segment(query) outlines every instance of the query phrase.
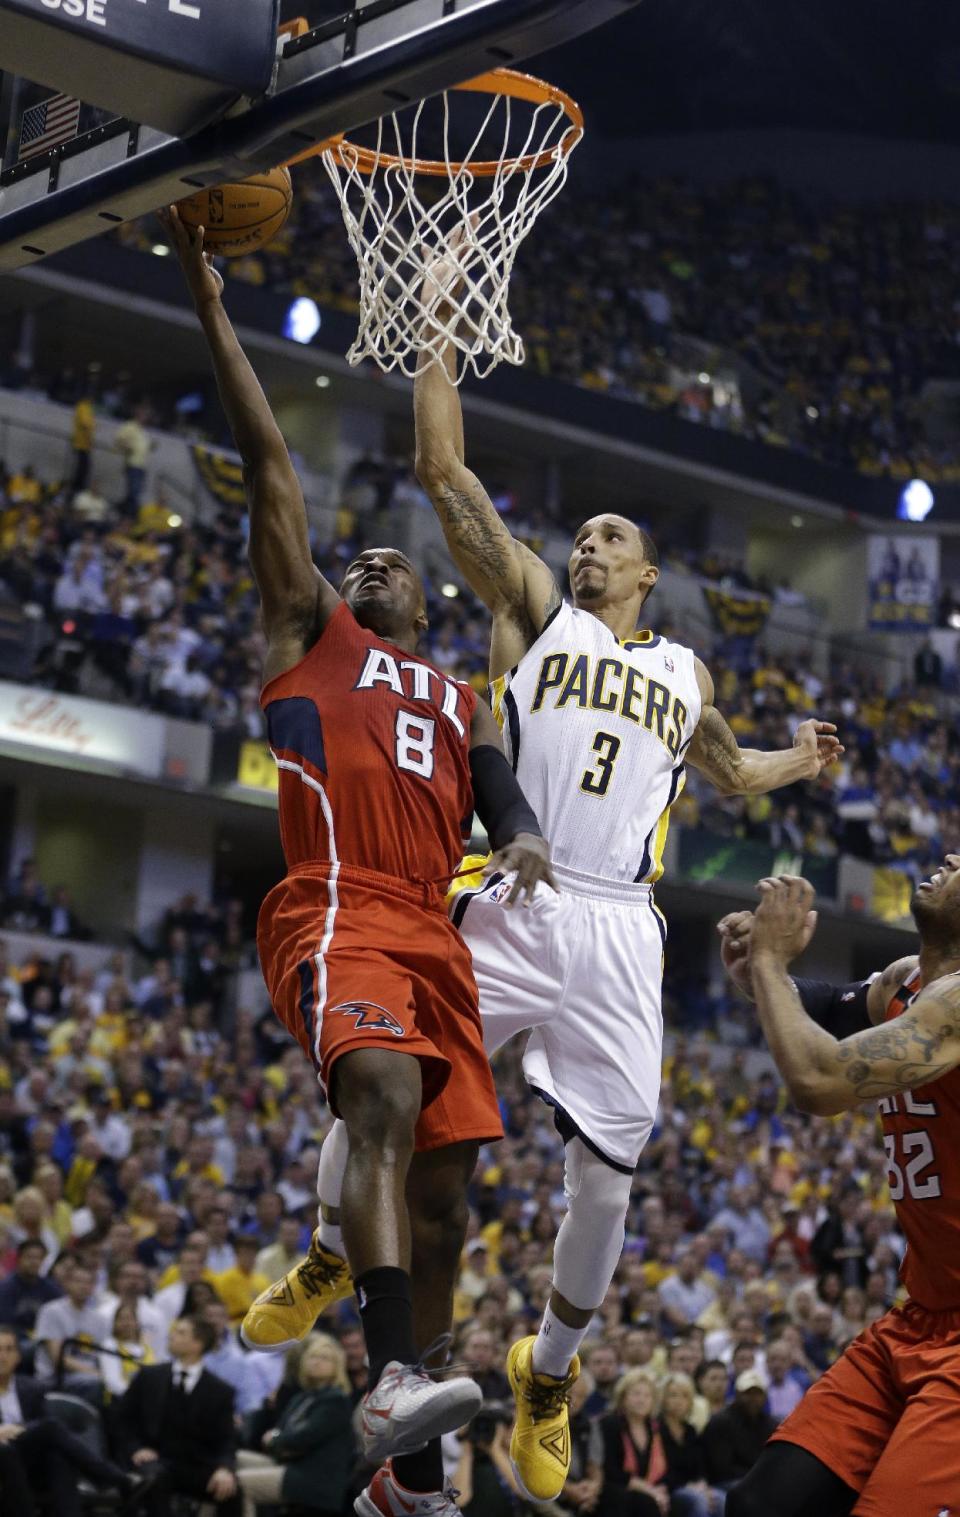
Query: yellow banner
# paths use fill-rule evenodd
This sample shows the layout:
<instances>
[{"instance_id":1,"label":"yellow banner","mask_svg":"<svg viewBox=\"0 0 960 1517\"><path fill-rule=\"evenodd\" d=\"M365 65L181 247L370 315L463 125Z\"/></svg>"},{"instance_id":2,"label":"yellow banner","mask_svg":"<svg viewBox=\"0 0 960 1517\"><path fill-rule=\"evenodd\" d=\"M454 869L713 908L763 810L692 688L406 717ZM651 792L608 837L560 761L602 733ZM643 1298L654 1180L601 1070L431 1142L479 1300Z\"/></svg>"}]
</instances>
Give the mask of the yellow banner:
<instances>
[{"instance_id":1,"label":"yellow banner","mask_svg":"<svg viewBox=\"0 0 960 1517\"><path fill-rule=\"evenodd\" d=\"M238 763L237 783L252 789L277 792L278 787L278 771L269 747L266 743L253 740L246 740L241 744Z\"/></svg>"},{"instance_id":2,"label":"yellow banner","mask_svg":"<svg viewBox=\"0 0 960 1517\"><path fill-rule=\"evenodd\" d=\"M192 452L195 466L202 481L214 497L224 505L241 505L245 503L245 492L243 482L243 471L241 465L201 445L193 445Z\"/></svg>"},{"instance_id":3,"label":"yellow banner","mask_svg":"<svg viewBox=\"0 0 960 1517\"><path fill-rule=\"evenodd\" d=\"M873 872L872 909L874 915L884 920L894 922L910 916L910 904L913 892L913 884L909 876L902 871L884 867L876 867Z\"/></svg>"},{"instance_id":4,"label":"yellow banner","mask_svg":"<svg viewBox=\"0 0 960 1517\"><path fill-rule=\"evenodd\" d=\"M764 629L771 610L771 600L757 595L737 594L715 588L704 586L703 593L717 629L727 636L756 637Z\"/></svg>"}]
</instances>

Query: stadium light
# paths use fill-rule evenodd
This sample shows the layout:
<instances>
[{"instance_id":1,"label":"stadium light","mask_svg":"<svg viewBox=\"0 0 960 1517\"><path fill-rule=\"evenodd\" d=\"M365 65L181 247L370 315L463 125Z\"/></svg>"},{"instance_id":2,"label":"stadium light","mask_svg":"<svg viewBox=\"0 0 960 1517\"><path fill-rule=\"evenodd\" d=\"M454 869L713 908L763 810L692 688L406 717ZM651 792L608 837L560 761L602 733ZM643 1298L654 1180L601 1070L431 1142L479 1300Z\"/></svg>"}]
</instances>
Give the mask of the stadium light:
<instances>
[{"instance_id":1,"label":"stadium light","mask_svg":"<svg viewBox=\"0 0 960 1517\"><path fill-rule=\"evenodd\" d=\"M315 386L321 389L325 389L329 387L331 383L330 377L326 375L318 375L315 380Z\"/></svg>"},{"instance_id":2,"label":"stadium light","mask_svg":"<svg viewBox=\"0 0 960 1517\"><path fill-rule=\"evenodd\" d=\"M171 250L168 244L158 243L153 245L151 250L154 255L160 257L164 257L169 256Z\"/></svg>"},{"instance_id":3,"label":"stadium light","mask_svg":"<svg viewBox=\"0 0 960 1517\"><path fill-rule=\"evenodd\" d=\"M447 582L442 585L441 592L443 596L450 599L457 598L459 593L458 587L454 583Z\"/></svg>"},{"instance_id":4,"label":"stadium light","mask_svg":"<svg viewBox=\"0 0 960 1517\"><path fill-rule=\"evenodd\" d=\"M309 344L321 327L321 314L315 301L307 297L299 297L290 304L285 316L281 334L288 339L304 345Z\"/></svg>"},{"instance_id":5,"label":"stadium light","mask_svg":"<svg viewBox=\"0 0 960 1517\"><path fill-rule=\"evenodd\" d=\"M927 483L920 479L912 479L904 488L899 498L897 513L898 519L916 522L923 522L933 509L935 501L933 491Z\"/></svg>"}]
</instances>

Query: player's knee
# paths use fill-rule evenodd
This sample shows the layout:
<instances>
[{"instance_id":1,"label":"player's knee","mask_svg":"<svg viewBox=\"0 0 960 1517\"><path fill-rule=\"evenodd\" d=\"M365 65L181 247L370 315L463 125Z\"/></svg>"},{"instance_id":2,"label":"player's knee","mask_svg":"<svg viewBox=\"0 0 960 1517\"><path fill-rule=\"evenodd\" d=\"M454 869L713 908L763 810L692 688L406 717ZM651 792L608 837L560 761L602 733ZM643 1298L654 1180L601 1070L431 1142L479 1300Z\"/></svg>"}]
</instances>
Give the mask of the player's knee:
<instances>
[{"instance_id":1,"label":"player's knee","mask_svg":"<svg viewBox=\"0 0 960 1517\"><path fill-rule=\"evenodd\" d=\"M615 1231L623 1227L630 1201L632 1176L616 1169L586 1148L581 1139L575 1138L566 1146L565 1187L570 1215L577 1219L582 1218L592 1230Z\"/></svg>"},{"instance_id":2,"label":"player's knee","mask_svg":"<svg viewBox=\"0 0 960 1517\"><path fill-rule=\"evenodd\" d=\"M345 1122L350 1150L361 1148L408 1150L412 1148L414 1132L420 1111L422 1095L418 1069L414 1060L401 1059L379 1050L369 1049L347 1055L336 1067L335 1097Z\"/></svg>"},{"instance_id":3,"label":"player's knee","mask_svg":"<svg viewBox=\"0 0 960 1517\"><path fill-rule=\"evenodd\" d=\"M412 1151L415 1129L420 1111L420 1094L403 1086L398 1086L366 1092L358 1106L356 1121L346 1118L351 1147L354 1143L370 1145L382 1150Z\"/></svg>"}]
</instances>

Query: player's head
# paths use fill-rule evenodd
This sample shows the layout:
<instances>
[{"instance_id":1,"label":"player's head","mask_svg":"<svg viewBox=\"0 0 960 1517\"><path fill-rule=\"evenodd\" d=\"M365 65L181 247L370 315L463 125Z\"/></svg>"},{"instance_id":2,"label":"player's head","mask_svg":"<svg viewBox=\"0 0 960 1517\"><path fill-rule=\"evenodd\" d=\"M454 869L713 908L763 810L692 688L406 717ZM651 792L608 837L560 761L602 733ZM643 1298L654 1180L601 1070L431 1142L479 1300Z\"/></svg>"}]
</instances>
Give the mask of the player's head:
<instances>
[{"instance_id":1,"label":"player's head","mask_svg":"<svg viewBox=\"0 0 960 1517\"><path fill-rule=\"evenodd\" d=\"M659 556L652 540L644 530L624 517L606 513L585 521L576 534L568 568L574 602L579 608L595 611L605 606L636 601L637 613L659 578Z\"/></svg>"},{"instance_id":2,"label":"player's head","mask_svg":"<svg viewBox=\"0 0 960 1517\"><path fill-rule=\"evenodd\" d=\"M348 566L341 585L341 595L361 626L387 640L414 647L428 626L423 585L419 575L406 555L396 548L371 548L365 550Z\"/></svg>"},{"instance_id":3,"label":"player's head","mask_svg":"<svg viewBox=\"0 0 960 1517\"><path fill-rule=\"evenodd\" d=\"M915 891L911 903L911 910L924 945L947 949L955 948L960 955L960 855L950 853L928 881L922 882Z\"/></svg>"}]
</instances>

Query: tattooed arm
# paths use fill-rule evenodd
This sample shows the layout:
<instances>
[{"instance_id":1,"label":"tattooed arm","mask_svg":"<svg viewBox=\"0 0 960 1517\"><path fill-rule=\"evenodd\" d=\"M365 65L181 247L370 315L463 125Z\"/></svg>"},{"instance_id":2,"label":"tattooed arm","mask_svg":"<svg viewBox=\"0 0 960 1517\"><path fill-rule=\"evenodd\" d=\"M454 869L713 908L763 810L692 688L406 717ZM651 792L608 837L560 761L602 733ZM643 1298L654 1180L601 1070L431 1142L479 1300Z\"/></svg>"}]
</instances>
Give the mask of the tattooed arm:
<instances>
[{"instance_id":1,"label":"tattooed arm","mask_svg":"<svg viewBox=\"0 0 960 1517\"><path fill-rule=\"evenodd\" d=\"M700 659L696 659L696 672L702 703L700 719L685 760L698 769L724 794L761 794L805 779L816 778L823 768L837 760L844 751L835 736L836 728L832 724L810 719L801 723L796 731L792 748L768 752L740 748L734 734L714 703L713 679Z\"/></svg>"},{"instance_id":2,"label":"tattooed arm","mask_svg":"<svg viewBox=\"0 0 960 1517\"><path fill-rule=\"evenodd\" d=\"M960 1065L960 976L948 975L926 986L908 1010L893 1021L838 1040L809 1019L786 969L808 933L814 892L806 880L785 876L761 882L761 898L751 932L751 960L754 995L765 1037L795 1105L811 1113L830 1115L854 1108L862 1102L928 1084Z\"/></svg>"},{"instance_id":3,"label":"tattooed arm","mask_svg":"<svg viewBox=\"0 0 960 1517\"><path fill-rule=\"evenodd\" d=\"M478 478L465 466L462 413L458 389L436 363L424 368L422 359L414 385L417 477L429 495L440 520L451 555L467 582L495 617L490 670L494 677L516 664L538 636L546 620L560 604L560 592L552 572L532 551L511 536ZM444 358L449 374L453 361L452 350Z\"/></svg>"}]
</instances>

